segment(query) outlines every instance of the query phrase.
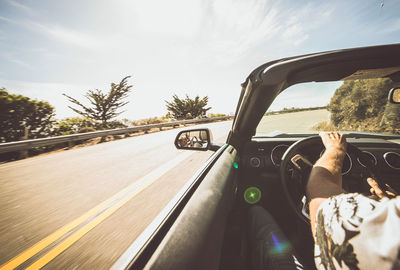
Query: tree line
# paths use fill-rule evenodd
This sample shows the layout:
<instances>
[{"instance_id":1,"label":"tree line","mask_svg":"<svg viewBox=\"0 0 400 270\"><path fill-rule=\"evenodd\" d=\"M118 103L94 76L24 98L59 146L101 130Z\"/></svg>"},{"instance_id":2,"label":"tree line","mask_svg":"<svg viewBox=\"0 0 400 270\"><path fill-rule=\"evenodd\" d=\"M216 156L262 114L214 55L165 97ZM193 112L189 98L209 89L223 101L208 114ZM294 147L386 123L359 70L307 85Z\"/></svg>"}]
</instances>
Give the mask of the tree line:
<instances>
[{"instance_id":1,"label":"tree line","mask_svg":"<svg viewBox=\"0 0 400 270\"><path fill-rule=\"evenodd\" d=\"M292 113L296 112L309 111L325 109L328 108L325 106L320 106L318 107L297 108L295 107L286 108L286 107L281 110L277 111L269 111L264 114L266 116L278 114Z\"/></svg>"},{"instance_id":2,"label":"tree line","mask_svg":"<svg viewBox=\"0 0 400 270\"><path fill-rule=\"evenodd\" d=\"M47 102L34 100L22 95L10 94L6 88L0 88L0 142L4 142L17 141L23 139L32 139L45 137L78 133L107 129L126 127L135 122L125 119L122 121L114 119L123 112L122 108L128 104L127 98L131 92L133 87L128 81L132 76L126 76L118 83L111 83L110 89L106 92L96 89L87 91L84 96L90 105L85 105L76 98L66 94L63 94L71 104L70 109L81 116L79 117L71 117L58 120L55 117L55 108ZM177 120L203 117L211 107L207 107L208 101L208 96L201 98L198 96L192 99L187 96L181 100L177 95L173 95L172 101L165 101L168 113L160 121L167 119L173 119ZM147 119L152 123L157 121L157 119Z\"/></svg>"}]
</instances>

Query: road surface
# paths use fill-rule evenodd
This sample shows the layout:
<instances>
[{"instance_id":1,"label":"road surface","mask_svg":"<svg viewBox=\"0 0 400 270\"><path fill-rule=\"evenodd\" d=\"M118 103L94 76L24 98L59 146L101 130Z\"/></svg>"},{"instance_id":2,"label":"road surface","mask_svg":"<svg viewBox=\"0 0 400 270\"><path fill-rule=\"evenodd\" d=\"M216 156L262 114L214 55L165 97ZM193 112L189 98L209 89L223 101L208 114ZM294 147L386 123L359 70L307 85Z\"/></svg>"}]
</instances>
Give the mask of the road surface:
<instances>
[{"instance_id":1,"label":"road surface","mask_svg":"<svg viewBox=\"0 0 400 270\"><path fill-rule=\"evenodd\" d=\"M300 112L288 113L276 115L264 116L260 122L257 128L257 133L267 133L275 131L279 131L287 133L300 133L315 132L312 127L317 124L325 121L329 121L330 113L326 110L323 109L321 110L304 111Z\"/></svg>"},{"instance_id":2,"label":"road surface","mask_svg":"<svg viewBox=\"0 0 400 270\"><path fill-rule=\"evenodd\" d=\"M197 152L177 150L173 145L173 141L180 128L164 131L46 155L0 165L0 269L108 269L120 256L208 158L213 152ZM319 117L314 123L304 120L302 125L298 123L305 117L298 117L294 114L271 116L263 121L265 131L274 131L278 122L284 121L285 126L295 125L300 132L320 121ZM216 142L224 142L232 123L231 121L195 126L211 128Z\"/></svg>"}]
</instances>

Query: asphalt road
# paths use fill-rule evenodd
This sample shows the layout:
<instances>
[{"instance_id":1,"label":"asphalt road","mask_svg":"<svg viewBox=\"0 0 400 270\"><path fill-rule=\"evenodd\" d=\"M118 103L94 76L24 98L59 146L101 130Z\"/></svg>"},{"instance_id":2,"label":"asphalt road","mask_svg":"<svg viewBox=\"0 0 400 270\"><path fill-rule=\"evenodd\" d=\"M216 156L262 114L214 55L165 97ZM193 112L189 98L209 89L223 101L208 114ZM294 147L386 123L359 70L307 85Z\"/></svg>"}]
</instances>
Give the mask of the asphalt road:
<instances>
[{"instance_id":1,"label":"asphalt road","mask_svg":"<svg viewBox=\"0 0 400 270\"><path fill-rule=\"evenodd\" d=\"M259 126L257 128L257 133L267 133L275 131L279 131L287 133L316 132L313 130L313 126L324 121L328 121L330 113L326 110L314 110L312 111L307 111L291 113L288 113L277 115L264 116L260 122Z\"/></svg>"},{"instance_id":2,"label":"asphalt road","mask_svg":"<svg viewBox=\"0 0 400 270\"><path fill-rule=\"evenodd\" d=\"M108 269L129 246L208 158L213 152L197 152L177 150L173 145L173 141L179 129L164 131L46 155L0 165L0 269ZM313 111L316 120L310 121L305 118L303 113L270 116L263 119L263 130L267 132L277 129L284 123L286 127L296 126L293 132L308 129L327 117L327 113ZM224 142L232 123L228 121L201 125L211 129L216 142Z\"/></svg>"},{"instance_id":3,"label":"asphalt road","mask_svg":"<svg viewBox=\"0 0 400 270\"><path fill-rule=\"evenodd\" d=\"M127 248L213 152L201 152L177 150L172 143L179 129L164 131L46 155L0 165L0 267L14 268L17 263L24 262L18 267L25 268L44 254L53 253L54 258L48 257L43 269L108 269L112 264ZM88 223L88 219L98 216L109 206L116 202L119 196L128 196L128 201L95 226L64 250L58 247L65 239L71 242L67 227L62 231L63 226L69 225L75 232ZM233 121L228 121L196 126L209 127L212 131L216 142L224 142ZM50 236L48 248L45 244L36 244ZM22 256L13 260L14 266L4 264L22 253ZM58 235L51 235L60 230L59 234L65 238L59 239ZM138 185L143 182L148 184L144 187Z\"/></svg>"}]
</instances>

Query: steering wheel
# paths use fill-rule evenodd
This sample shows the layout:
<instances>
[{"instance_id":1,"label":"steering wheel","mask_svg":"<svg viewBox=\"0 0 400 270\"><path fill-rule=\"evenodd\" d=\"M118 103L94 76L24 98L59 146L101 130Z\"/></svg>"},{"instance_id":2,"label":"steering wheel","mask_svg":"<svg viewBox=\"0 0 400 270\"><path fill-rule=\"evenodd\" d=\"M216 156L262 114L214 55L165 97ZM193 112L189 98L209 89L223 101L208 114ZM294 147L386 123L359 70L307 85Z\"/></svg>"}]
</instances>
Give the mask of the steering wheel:
<instances>
[{"instance_id":1,"label":"steering wheel","mask_svg":"<svg viewBox=\"0 0 400 270\"><path fill-rule=\"evenodd\" d=\"M308 161L306 157L301 154L303 149L319 148L324 150L324 146L320 137L321 136L312 136L298 141L290 146L283 155L280 167L280 175L284 193L290 206L301 220L307 223L309 223L307 204L305 198L306 187L309 175L313 166L312 162ZM362 151L354 145L347 143L347 153L354 156L358 157L361 162L367 166L365 168L368 175L376 180L381 188L384 186L376 175L376 171L375 164L370 159L366 158Z\"/></svg>"}]
</instances>

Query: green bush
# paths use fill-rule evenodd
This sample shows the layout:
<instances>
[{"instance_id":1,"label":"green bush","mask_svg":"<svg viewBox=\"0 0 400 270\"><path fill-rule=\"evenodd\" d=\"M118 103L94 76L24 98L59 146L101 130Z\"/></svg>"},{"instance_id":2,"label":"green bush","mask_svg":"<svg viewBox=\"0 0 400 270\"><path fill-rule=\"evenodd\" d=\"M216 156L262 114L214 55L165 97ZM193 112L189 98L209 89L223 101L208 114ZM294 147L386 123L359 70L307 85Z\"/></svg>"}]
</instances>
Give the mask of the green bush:
<instances>
[{"instance_id":1,"label":"green bush","mask_svg":"<svg viewBox=\"0 0 400 270\"><path fill-rule=\"evenodd\" d=\"M152 118L148 118L135 121L132 121L131 124L135 126L139 126L152 124L156 124L161 123L168 122L167 118L161 117L163 118L154 117Z\"/></svg>"},{"instance_id":2,"label":"green bush","mask_svg":"<svg viewBox=\"0 0 400 270\"><path fill-rule=\"evenodd\" d=\"M79 129L78 133L84 133L97 131L92 127L89 127L85 126L87 127L83 127Z\"/></svg>"},{"instance_id":3,"label":"green bush","mask_svg":"<svg viewBox=\"0 0 400 270\"><path fill-rule=\"evenodd\" d=\"M44 137L54 134L54 126L55 118L54 120L55 109L48 103L43 101L31 100L30 98L20 95L9 94L5 88L0 88L0 142L4 142L17 141L23 138L25 134L25 128L28 128L28 138L32 139Z\"/></svg>"},{"instance_id":4,"label":"green bush","mask_svg":"<svg viewBox=\"0 0 400 270\"><path fill-rule=\"evenodd\" d=\"M72 134L81 133L81 130L85 128L90 128L91 131L94 131L100 129L101 125L101 124L90 119L86 118L77 117L73 117L71 118L65 118L59 121L58 122L56 126L56 134L59 135L67 135Z\"/></svg>"},{"instance_id":5,"label":"green bush","mask_svg":"<svg viewBox=\"0 0 400 270\"><path fill-rule=\"evenodd\" d=\"M125 128L128 126L126 125L121 121L117 120L113 120L113 121L107 123L107 129L114 129L121 128Z\"/></svg>"},{"instance_id":6,"label":"green bush","mask_svg":"<svg viewBox=\"0 0 400 270\"><path fill-rule=\"evenodd\" d=\"M400 109L398 105L388 103L387 98L390 89L394 87L395 83L389 79L385 78L360 80L350 81L345 81L335 92L327 108L331 113L331 122L338 130L346 130L388 132L400 133Z\"/></svg>"},{"instance_id":7,"label":"green bush","mask_svg":"<svg viewBox=\"0 0 400 270\"><path fill-rule=\"evenodd\" d=\"M221 117L226 116L228 115L224 114L217 113L215 114L211 113L207 115L207 117L212 118L217 117Z\"/></svg>"}]
</instances>

